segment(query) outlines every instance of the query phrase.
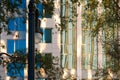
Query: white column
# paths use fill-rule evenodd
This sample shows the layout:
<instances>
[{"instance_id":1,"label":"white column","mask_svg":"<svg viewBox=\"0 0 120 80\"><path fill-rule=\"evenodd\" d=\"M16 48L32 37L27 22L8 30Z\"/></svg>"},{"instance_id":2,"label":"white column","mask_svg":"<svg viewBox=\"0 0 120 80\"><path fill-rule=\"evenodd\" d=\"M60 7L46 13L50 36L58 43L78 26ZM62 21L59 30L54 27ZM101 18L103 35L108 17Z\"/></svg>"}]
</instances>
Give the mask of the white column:
<instances>
[{"instance_id":1,"label":"white column","mask_svg":"<svg viewBox=\"0 0 120 80\"><path fill-rule=\"evenodd\" d=\"M102 31L100 31L98 35L98 44L97 42L98 46L98 54L97 52L98 56L98 67L101 68L103 67L103 60L102 47Z\"/></svg>"},{"instance_id":2,"label":"white column","mask_svg":"<svg viewBox=\"0 0 120 80\"><path fill-rule=\"evenodd\" d=\"M81 5L77 7L77 14L79 14L77 18L77 80L81 80L82 78L82 72L81 59L81 51L82 37L82 29L81 25L82 19L81 12L82 14L82 5Z\"/></svg>"}]
</instances>

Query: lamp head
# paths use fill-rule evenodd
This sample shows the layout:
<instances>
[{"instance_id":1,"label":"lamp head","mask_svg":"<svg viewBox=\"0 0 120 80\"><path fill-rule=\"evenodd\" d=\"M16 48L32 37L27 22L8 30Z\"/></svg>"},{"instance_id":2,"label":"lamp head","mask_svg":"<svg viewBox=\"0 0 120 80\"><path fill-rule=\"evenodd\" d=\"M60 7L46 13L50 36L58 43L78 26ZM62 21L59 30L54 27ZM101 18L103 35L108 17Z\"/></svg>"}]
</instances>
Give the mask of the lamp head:
<instances>
[{"instance_id":1,"label":"lamp head","mask_svg":"<svg viewBox=\"0 0 120 80\"><path fill-rule=\"evenodd\" d=\"M36 7L35 16L35 32L38 33L43 34L42 30L40 28L41 22L39 18L39 12L37 8Z\"/></svg>"}]
</instances>

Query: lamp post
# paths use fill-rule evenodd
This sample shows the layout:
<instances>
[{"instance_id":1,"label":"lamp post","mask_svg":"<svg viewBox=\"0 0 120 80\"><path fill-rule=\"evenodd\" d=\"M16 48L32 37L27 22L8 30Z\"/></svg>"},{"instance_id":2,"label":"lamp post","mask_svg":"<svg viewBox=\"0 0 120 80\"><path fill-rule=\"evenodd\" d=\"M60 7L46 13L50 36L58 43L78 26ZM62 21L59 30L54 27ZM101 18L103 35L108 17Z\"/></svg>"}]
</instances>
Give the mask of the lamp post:
<instances>
[{"instance_id":1,"label":"lamp post","mask_svg":"<svg viewBox=\"0 0 120 80\"><path fill-rule=\"evenodd\" d=\"M29 32L28 37L28 80L34 80L35 78L35 71L34 70L35 66L34 68L35 61L35 57L34 53L35 49L35 31L37 30L34 30L39 28L39 30L40 30L39 26L41 26L37 23L39 23L38 20L38 16L39 14L34 2L34 0L30 0L28 7L29 9L28 18L29 16L28 20L29 18L29 27L28 34ZM42 35L42 32L40 31L37 31L37 33L41 33Z\"/></svg>"},{"instance_id":2,"label":"lamp post","mask_svg":"<svg viewBox=\"0 0 120 80\"><path fill-rule=\"evenodd\" d=\"M35 59L34 52L35 48L34 41L35 27L35 9L34 0L30 0L28 7L29 9L28 18L29 16L28 20L29 18L29 30L28 34L29 32L28 37L28 80L34 80L35 76L34 75L34 67L35 61L34 57Z\"/></svg>"}]
</instances>

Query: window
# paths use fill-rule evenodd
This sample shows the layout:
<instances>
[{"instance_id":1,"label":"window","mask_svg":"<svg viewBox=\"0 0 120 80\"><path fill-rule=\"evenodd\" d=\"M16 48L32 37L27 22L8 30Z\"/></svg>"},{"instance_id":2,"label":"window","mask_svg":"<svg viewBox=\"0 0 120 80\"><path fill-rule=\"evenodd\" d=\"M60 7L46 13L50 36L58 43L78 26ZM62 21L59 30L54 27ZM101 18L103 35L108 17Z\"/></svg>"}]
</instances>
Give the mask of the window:
<instances>
[{"instance_id":1,"label":"window","mask_svg":"<svg viewBox=\"0 0 120 80\"><path fill-rule=\"evenodd\" d=\"M19 39L15 40L9 39L7 41L7 52L8 54L12 54L16 51L21 51L22 53L26 53L26 40L25 39L21 40ZM13 62L7 64L7 75L13 77L21 77L22 80L24 79L24 70L25 64L21 64L20 62L11 63ZM13 19L9 19L8 24L8 30L11 31L26 31L26 27L25 20L26 22L25 18L19 17L17 17ZM22 12L25 8L26 10L26 0L20 0L20 3L19 0L10 0L13 7L14 7L14 2L15 4L16 2L17 6L16 8L20 8L19 9L22 14L22 15L27 13Z\"/></svg>"},{"instance_id":2,"label":"window","mask_svg":"<svg viewBox=\"0 0 120 80\"><path fill-rule=\"evenodd\" d=\"M22 8L25 9L26 7L26 0L10 0L12 5L14 6L14 3L16 3L18 8Z\"/></svg>"},{"instance_id":3,"label":"window","mask_svg":"<svg viewBox=\"0 0 120 80\"><path fill-rule=\"evenodd\" d=\"M24 40L7 40L7 53L12 54L15 52L13 51L22 51L24 54L26 51L26 41Z\"/></svg>"},{"instance_id":4,"label":"window","mask_svg":"<svg viewBox=\"0 0 120 80\"><path fill-rule=\"evenodd\" d=\"M52 55L51 53L46 53L45 56L45 66L46 64L45 68L48 69L52 68L52 58L53 60Z\"/></svg>"},{"instance_id":5,"label":"window","mask_svg":"<svg viewBox=\"0 0 120 80\"><path fill-rule=\"evenodd\" d=\"M13 31L26 31L26 25L24 21L26 20L23 18L16 18L14 19L10 19L8 23L8 30Z\"/></svg>"},{"instance_id":6,"label":"window","mask_svg":"<svg viewBox=\"0 0 120 80\"><path fill-rule=\"evenodd\" d=\"M24 77L24 69L25 65L24 64L16 63L9 63L7 66L7 75L13 77L17 77L15 76L20 77Z\"/></svg>"},{"instance_id":7,"label":"window","mask_svg":"<svg viewBox=\"0 0 120 80\"><path fill-rule=\"evenodd\" d=\"M82 68L85 69L96 69L97 67L97 40L96 42L97 39L91 36L90 35L90 30L88 29L84 29L83 27L82 32Z\"/></svg>"},{"instance_id":8,"label":"window","mask_svg":"<svg viewBox=\"0 0 120 80\"><path fill-rule=\"evenodd\" d=\"M52 29L48 28L50 29L43 29L43 39L42 39L44 43L52 43Z\"/></svg>"},{"instance_id":9,"label":"window","mask_svg":"<svg viewBox=\"0 0 120 80\"><path fill-rule=\"evenodd\" d=\"M35 55L36 67L38 69L42 67L47 68L45 69L50 69L52 66L52 54L50 53L45 53L41 54L37 54ZM42 61L42 62L41 63L41 61Z\"/></svg>"},{"instance_id":10,"label":"window","mask_svg":"<svg viewBox=\"0 0 120 80\"><path fill-rule=\"evenodd\" d=\"M44 5L40 4L35 5L37 6L39 13L39 18L42 18L43 16L43 6Z\"/></svg>"},{"instance_id":11,"label":"window","mask_svg":"<svg viewBox=\"0 0 120 80\"><path fill-rule=\"evenodd\" d=\"M39 13L39 18L45 17L48 18L52 18L52 13L53 15L52 9L53 11L53 6L50 6L53 4L49 5L48 4L44 6L42 5L44 4L38 4L35 6L37 6Z\"/></svg>"},{"instance_id":12,"label":"window","mask_svg":"<svg viewBox=\"0 0 120 80\"><path fill-rule=\"evenodd\" d=\"M22 51L22 53L25 53L26 51L26 41L24 40L7 40L7 53L9 54L13 54L15 50L16 51ZM24 77L24 69L25 65L18 62L14 63L9 63L7 66L7 74L8 76L17 77L15 76L20 77Z\"/></svg>"}]
</instances>

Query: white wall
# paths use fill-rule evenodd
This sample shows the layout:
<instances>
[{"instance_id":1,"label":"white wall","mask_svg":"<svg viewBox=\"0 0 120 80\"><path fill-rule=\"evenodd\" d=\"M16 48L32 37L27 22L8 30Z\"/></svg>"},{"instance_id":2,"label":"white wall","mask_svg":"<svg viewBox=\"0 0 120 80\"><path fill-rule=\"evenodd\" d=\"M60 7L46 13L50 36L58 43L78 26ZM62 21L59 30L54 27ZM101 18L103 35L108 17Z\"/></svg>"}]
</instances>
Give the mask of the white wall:
<instances>
[{"instance_id":1,"label":"white wall","mask_svg":"<svg viewBox=\"0 0 120 80\"><path fill-rule=\"evenodd\" d=\"M53 14L52 18L45 18L41 19L41 27L44 28L52 28L52 43L42 43L36 44L36 48L38 48L39 49L41 53L51 53L54 55L52 56L56 56L60 57L60 48L61 40L59 39L61 39L60 35L60 31L58 31L58 28L57 29L55 25L57 25L57 27L60 27L58 24L60 24L60 0L55 0L55 7L54 16Z\"/></svg>"}]
</instances>

